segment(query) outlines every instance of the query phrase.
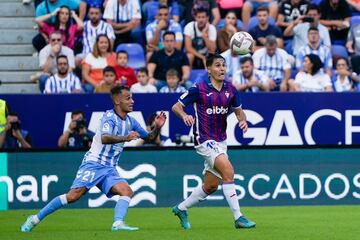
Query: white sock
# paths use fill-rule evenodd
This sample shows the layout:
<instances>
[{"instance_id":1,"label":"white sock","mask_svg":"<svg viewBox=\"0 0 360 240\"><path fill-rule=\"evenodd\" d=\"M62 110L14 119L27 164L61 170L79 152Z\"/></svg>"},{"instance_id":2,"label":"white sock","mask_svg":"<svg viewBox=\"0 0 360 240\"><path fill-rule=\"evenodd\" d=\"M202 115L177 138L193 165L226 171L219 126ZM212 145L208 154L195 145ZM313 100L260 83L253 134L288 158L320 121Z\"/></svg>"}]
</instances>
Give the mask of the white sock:
<instances>
[{"instance_id":1,"label":"white sock","mask_svg":"<svg viewBox=\"0 0 360 240\"><path fill-rule=\"evenodd\" d=\"M178 208L183 211L186 210L199 202L204 200L208 195L203 189L203 186L199 186L192 192L190 196L178 205Z\"/></svg>"},{"instance_id":2,"label":"white sock","mask_svg":"<svg viewBox=\"0 0 360 240\"><path fill-rule=\"evenodd\" d=\"M240 208L236 192L234 183L232 182L225 183L225 181L222 185L223 193L233 214L235 220L237 220L243 214L240 212Z\"/></svg>"},{"instance_id":3,"label":"white sock","mask_svg":"<svg viewBox=\"0 0 360 240\"><path fill-rule=\"evenodd\" d=\"M40 221L37 215L33 215L33 216L32 220L33 224L37 225Z\"/></svg>"}]
</instances>

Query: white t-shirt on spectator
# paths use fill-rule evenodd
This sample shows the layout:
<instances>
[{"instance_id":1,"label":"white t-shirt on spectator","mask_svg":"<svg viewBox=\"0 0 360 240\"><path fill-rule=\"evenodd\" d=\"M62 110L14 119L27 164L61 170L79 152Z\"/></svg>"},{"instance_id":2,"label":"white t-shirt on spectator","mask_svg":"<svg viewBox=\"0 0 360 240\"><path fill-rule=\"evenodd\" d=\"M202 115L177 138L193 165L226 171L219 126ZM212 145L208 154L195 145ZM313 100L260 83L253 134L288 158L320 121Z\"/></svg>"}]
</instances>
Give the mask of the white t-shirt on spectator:
<instances>
[{"instance_id":1,"label":"white t-shirt on spectator","mask_svg":"<svg viewBox=\"0 0 360 240\"><path fill-rule=\"evenodd\" d=\"M73 50L65 46L61 46L61 49L59 54L57 55L63 55L67 56L69 65L70 68L74 69L75 67L75 61L74 54ZM47 59L50 55L52 46L49 44L43 48L39 53L39 66L41 67L46 63ZM56 56L52 59L51 74L56 74L57 72Z\"/></svg>"},{"instance_id":2,"label":"white t-shirt on spectator","mask_svg":"<svg viewBox=\"0 0 360 240\"><path fill-rule=\"evenodd\" d=\"M254 68L252 77L258 82L262 83L263 84L268 84L269 78L264 72L256 69L255 70ZM234 75L232 79L232 84L245 84L249 82L249 79L245 78L241 70L238 70ZM250 88L252 89L248 89L245 91L257 92L261 91L259 88L259 87L254 86Z\"/></svg>"},{"instance_id":3,"label":"white t-shirt on spectator","mask_svg":"<svg viewBox=\"0 0 360 240\"><path fill-rule=\"evenodd\" d=\"M184 29L184 34L188 36L192 39L194 39L195 35L194 29L194 25L195 23L196 35L198 37L202 37L202 32L198 29L198 25L196 21L192 21L187 24ZM215 26L214 26L211 24L209 24L209 40L212 41L216 41L217 37L217 32Z\"/></svg>"},{"instance_id":4,"label":"white t-shirt on spectator","mask_svg":"<svg viewBox=\"0 0 360 240\"><path fill-rule=\"evenodd\" d=\"M114 40L115 36L114 31L111 25L101 19L100 22L95 28L91 23L90 20L87 21L86 20L84 24L83 37L83 53L88 53L93 51L93 47L95 42L96 42L96 37L101 34L105 34L110 40Z\"/></svg>"},{"instance_id":5,"label":"white t-shirt on spectator","mask_svg":"<svg viewBox=\"0 0 360 240\"><path fill-rule=\"evenodd\" d=\"M156 87L150 84L145 85L141 85L138 81L138 83L133 84L131 87L130 91L133 93L157 93L157 91Z\"/></svg>"},{"instance_id":6,"label":"white t-shirt on spectator","mask_svg":"<svg viewBox=\"0 0 360 240\"><path fill-rule=\"evenodd\" d=\"M298 72L295 78L295 83L299 85L302 92L324 92L326 87L332 86L331 80L330 77L321 70L319 70L315 75L311 75L311 74L304 72Z\"/></svg>"},{"instance_id":7,"label":"white t-shirt on spectator","mask_svg":"<svg viewBox=\"0 0 360 240\"><path fill-rule=\"evenodd\" d=\"M117 23L121 23L128 22L133 19L141 19L141 11L140 7L139 2L138 0L127 0L124 6L119 4L119 0L108 0L106 7L104 11L104 16L103 14L104 19L108 19L112 20Z\"/></svg>"},{"instance_id":8,"label":"white t-shirt on spectator","mask_svg":"<svg viewBox=\"0 0 360 240\"><path fill-rule=\"evenodd\" d=\"M48 78L46 82L44 93L46 94L65 93L73 93L74 91L75 90L80 91L82 90L80 81L78 77L73 73L69 73L65 78L62 78L58 76L58 74L53 75Z\"/></svg>"}]
</instances>

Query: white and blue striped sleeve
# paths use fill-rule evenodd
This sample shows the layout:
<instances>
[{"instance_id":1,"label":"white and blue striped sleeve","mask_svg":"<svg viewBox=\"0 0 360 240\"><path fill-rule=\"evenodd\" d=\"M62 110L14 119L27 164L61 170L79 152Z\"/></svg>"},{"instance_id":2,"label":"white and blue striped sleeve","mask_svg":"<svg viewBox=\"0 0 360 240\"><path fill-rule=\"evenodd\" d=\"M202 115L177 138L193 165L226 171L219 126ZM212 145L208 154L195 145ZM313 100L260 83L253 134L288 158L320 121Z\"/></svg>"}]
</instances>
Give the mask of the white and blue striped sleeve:
<instances>
[{"instance_id":1,"label":"white and blue striped sleeve","mask_svg":"<svg viewBox=\"0 0 360 240\"><path fill-rule=\"evenodd\" d=\"M143 139L148 137L149 133L148 131L141 127L141 126L136 119L135 119L131 117L130 118L131 120L132 130L138 132L140 136L140 138L144 138Z\"/></svg>"}]
</instances>

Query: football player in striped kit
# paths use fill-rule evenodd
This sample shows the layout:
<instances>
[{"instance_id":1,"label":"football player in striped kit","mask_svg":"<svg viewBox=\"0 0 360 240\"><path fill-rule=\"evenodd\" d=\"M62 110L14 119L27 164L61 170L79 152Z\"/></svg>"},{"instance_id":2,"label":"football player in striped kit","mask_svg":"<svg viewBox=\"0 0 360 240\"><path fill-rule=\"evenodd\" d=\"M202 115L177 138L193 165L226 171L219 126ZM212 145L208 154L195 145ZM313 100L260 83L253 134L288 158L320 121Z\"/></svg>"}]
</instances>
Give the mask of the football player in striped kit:
<instances>
[{"instance_id":1,"label":"football player in striped kit","mask_svg":"<svg viewBox=\"0 0 360 240\"><path fill-rule=\"evenodd\" d=\"M223 193L233 214L236 228L250 228L255 226L255 222L248 219L241 213L234 183L234 170L232 165L228 158L227 152L226 137L227 117L232 107L239 123L239 127L246 133L248 127L245 114L242 108L239 92L235 88L230 82L225 81L226 67L225 59L220 55L216 54L207 56L206 65L209 77L192 87L180 97L178 101L172 108L173 112L184 121L185 125L189 126L193 125L195 144L195 148L198 154L204 158L204 184L195 189L189 197L172 209L173 213L178 217L183 228L187 230L191 228L187 215L187 209L193 206L207 197L218 189L219 184L222 184ZM195 114L195 119L184 111L184 107L193 103Z\"/></svg>"},{"instance_id":2,"label":"football player in striped kit","mask_svg":"<svg viewBox=\"0 0 360 240\"><path fill-rule=\"evenodd\" d=\"M117 164L123 150L125 142L128 142L140 138L150 141L155 139L166 120L166 114L162 112L156 116L151 132L146 132L134 118L127 114L133 111L133 106L134 102L128 86L115 86L111 91L111 95L114 106L114 108L105 112L101 120L100 126L95 135L90 149L85 155L69 192L65 194L58 196L51 201L35 215L29 216L26 221L21 227L21 232L29 232L37 225L48 215L70 203L76 202L92 187L97 186L106 196L110 198L115 195L119 195L120 197L115 207L115 211L114 222L112 226L112 231L131 231L138 230L138 228L126 225L124 219L127 213L130 200L133 194L132 190L124 178L121 177L116 169Z\"/></svg>"}]
</instances>

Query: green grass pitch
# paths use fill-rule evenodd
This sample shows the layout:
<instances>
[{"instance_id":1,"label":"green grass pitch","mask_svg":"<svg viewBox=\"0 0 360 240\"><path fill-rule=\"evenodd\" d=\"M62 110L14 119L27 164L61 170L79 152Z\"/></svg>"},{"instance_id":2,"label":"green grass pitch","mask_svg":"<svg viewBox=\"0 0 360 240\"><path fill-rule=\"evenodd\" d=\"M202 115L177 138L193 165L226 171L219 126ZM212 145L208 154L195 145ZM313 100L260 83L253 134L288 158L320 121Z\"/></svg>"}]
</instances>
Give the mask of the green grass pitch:
<instances>
[{"instance_id":1,"label":"green grass pitch","mask_svg":"<svg viewBox=\"0 0 360 240\"><path fill-rule=\"evenodd\" d=\"M14 210L0 212L0 240L34 239L69 240L75 239L82 240L96 239L101 240L110 239L143 240L147 239L156 240L170 239L203 240L244 239L255 240L282 239L287 240L306 239L325 240L338 239L355 240L360 238L360 206L293 206L289 207L243 207L242 211L251 219L257 222L257 226L253 229L234 229L232 216L228 208L217 208L201 207L190 209L189 214L189 219L192 225L192 229L188 231L182 229L177 219L172 214L170 208L131 208L127 217L127 224L140 227L140 231L134 232L110 232L112 222L113 214L113 209L63 209L51 215L30 233L20 233L20 226L29 214L35 214L36 210Z\"/></svg>"}]
</instances>

